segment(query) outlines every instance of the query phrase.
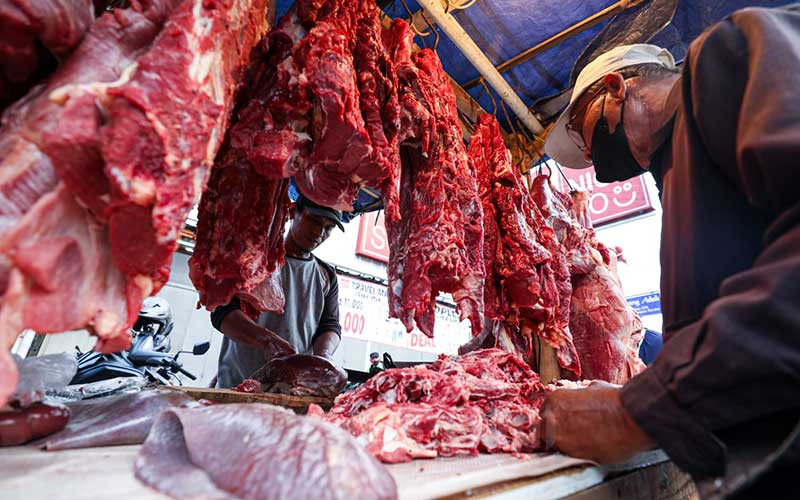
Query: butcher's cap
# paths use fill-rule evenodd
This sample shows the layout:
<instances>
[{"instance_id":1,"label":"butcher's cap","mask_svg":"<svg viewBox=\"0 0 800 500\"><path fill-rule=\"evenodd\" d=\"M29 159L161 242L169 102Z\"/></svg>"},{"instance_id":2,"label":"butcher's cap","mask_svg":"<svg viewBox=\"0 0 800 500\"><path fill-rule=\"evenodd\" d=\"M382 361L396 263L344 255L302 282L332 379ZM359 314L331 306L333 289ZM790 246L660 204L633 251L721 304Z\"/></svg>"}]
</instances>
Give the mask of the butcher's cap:
<instances>
[{"instance_id":1,"label":"butcher's cap","mask_svg":"<svg viewBox=\"0 0 800 500\"><path fill-rule=\"evenodd\" d=\"M300 194L295 202L296 206L299 210L306 211L334 221L340 230L344 231L342 223L342 212L334 209L317 204L312 201L301 194Z\"/></svg>"},{"instance_id":2,"label":"butcher's cap","mask_svg":"<svg viewBox=\"0 0 800 500\"><path fill-rule=\"evenodd\" d=\"M586 66L580 73L577 79L568 105L558 118L545 143L545 153L563 166L577 169L586 168L593 165L585 159L585 155L569 136L566 128L574 105L586 90L606 75L624 68L644 64L657 64L671 70L675 68L675 62L673 56L666 49L650 44L635 44L617 47L599 56Z\"/></svg>"}]
</instances>

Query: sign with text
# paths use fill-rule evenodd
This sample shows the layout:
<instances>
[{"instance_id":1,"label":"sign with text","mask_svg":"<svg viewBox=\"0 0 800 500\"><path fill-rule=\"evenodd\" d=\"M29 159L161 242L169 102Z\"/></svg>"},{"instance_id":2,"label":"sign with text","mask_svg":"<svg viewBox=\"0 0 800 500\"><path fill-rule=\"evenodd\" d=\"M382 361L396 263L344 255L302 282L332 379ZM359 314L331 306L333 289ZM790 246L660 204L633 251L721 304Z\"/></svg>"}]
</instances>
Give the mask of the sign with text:
<instances>
[{"instance_id":1,"label":"sign with text","mask_svg":"<svg viewBox=\"0 0 800 500\"><path fill-rule=\"evenodd\" d=\"M389 260L389 253L388 238L385 227L383 211L370 212L360 216L359 230L356 248L356 255L367 257L387 264Z\"/></svg>"},{"instance_id":2,"label":"sign with text","mask_svg":"<svg viewBox=\"0 0 800 500\"><path fill-rule=\"evenodd\" d=\"M592 192L589 204L589 209L592 225L597 226L654 210L643 174L623 182L618 182L606 184L597 181L594 167L584 169L575 169L563 168L564 173L574 188ZM553 174L551 180L558 179L559 189L568 193L569 188L561 177Z\"/></svg>"},{"instance_id":3,"label":"sign with text","mask_svg":"<svg viewBox=\"0 0 800 500\"><path fill-rule=\"evenodd\" d=\"M626 298L627 301L631 306L640 316L644 316L657 314L661 314L660 293L657 292L648 293Z\"/></svg>"},{"instance_id":4,"label":"sign with text","mask_svg":"<svg viewBox=\"0 0 800 500\"><path fill-rule=\"evenodd\" d=\"M399 320L389 317L388 309L387 286L380 284L340 275L338 279L339 289L339 314L343 336L366 341L371 341L436 354L456 354L459 346L467 342L471 337L469 321L460 322L455 308L436 303L435 335L432 339L416 329L407 334L404 326Z\"/></svg>"}]
</instances>

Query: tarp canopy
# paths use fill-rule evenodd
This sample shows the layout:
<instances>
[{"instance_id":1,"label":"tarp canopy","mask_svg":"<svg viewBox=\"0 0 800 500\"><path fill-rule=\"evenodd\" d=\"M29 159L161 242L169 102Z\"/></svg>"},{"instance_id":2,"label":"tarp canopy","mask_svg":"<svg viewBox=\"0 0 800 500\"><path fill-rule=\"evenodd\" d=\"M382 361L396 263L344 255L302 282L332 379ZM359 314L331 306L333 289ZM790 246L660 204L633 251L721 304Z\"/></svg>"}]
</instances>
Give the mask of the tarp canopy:
<instances>
[{"instance_id":1,"label":"tarp canopy","mask_svg":"<svg viewBox=\"0 0 800 500\"><path fill-rule=\"evenodd\" d=\"M581 68L596 55L616 46L631 43L651 43L667 48L679 62L683 59L690 43L706 28L736 10L751 6L773 7L793 3L789 1L766 0L758 1L734 0L646 0L540 53L533 58L504 73L504 77L525 103L546 123L552 120L565 105L572 85ZM618 2L608 0L477 0L464 9L450 11L460 24L492 62L496 66ZM481 76L442 31L436 48L445 70L460 84L464 85ZM400 0L377 1L391 17L409 18L407 11ZM487 111L493 111L492 101L483 86L477 85L467 90ZM434 35L417 36L415 41L422 47L434 45ZM279 0L277 5L279 19L295 1ZM415 0L407 0L406 4L411 13L421 9ZM504 116L498 111L498 119Z\"/></svg>"}]
</instances>

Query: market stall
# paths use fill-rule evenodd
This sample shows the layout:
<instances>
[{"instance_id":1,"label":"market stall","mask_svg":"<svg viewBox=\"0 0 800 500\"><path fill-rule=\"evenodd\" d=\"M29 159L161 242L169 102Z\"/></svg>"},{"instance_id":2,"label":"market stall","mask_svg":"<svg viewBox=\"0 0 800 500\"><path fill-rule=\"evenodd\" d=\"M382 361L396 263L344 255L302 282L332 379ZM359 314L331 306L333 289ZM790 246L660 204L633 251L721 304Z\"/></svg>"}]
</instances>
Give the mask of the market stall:
<instances>
[{"instance_id":1,"label":"market stall","mask_svg":"<svg viewBox=\"0 0 800 500\"><path fill-rule=\"evenodd\" d=\"M134 498L589 498L608 495L643 498L696 498L695 485L623 409L618 389L647 371L639 352L646 326L624 293L617 267L624 250L603 244L595 226L653 210L646 185L598 183L604 200L632 190L642 198L598 219L588 190L598 184L596 173L569 174L545 155L544 140L563 131L588 167L592 151L559 117L579 81L578 75L599 55L628 44L658 42L682 60L691 39L744 2L622 1L509 2L446 0L209 1L205 0L45 0L38 11L10 4L0 9L0 58L0 359L0 491L15 498L96 498L122 495ZM197 342L191 349L170 347L173 319L168 305L154 297L169 280L172 255L179 249L189 255L187 287L223 338L213 387L191 387L197 377L183 365L188 357L206 355L211 342ZM344 329L359 335L392 317L393 335L414 335L414 344L436 349L431 339L463 326L469 341L445 340L452 352L421 364L384 356L385 366L355 379L332 358ZM590 391L616 404L617 447L636 440L634 459L598 454L597 462L566 456L564 442L600 439L580 432L558 439L553 398ZM337 270L310 252L355 217L380 210L382 247L364 252L385 262L385 277L359 281L355 271L341 282L353 295L340 301ZM98 339L92 350L27 358L9 353L23 331L40 336L82 329ZM597 88L582 113L588 115L604 94L595 129L607 131L608 151L621 152L642 173L623 133L612 138L605 112L609 89ZM650 62L678 79L674 57L649 45ZM367 296L388 318L367 318L356 308ZM577 421L598 408L575 405Z\"/></svg>"}]
</instances>

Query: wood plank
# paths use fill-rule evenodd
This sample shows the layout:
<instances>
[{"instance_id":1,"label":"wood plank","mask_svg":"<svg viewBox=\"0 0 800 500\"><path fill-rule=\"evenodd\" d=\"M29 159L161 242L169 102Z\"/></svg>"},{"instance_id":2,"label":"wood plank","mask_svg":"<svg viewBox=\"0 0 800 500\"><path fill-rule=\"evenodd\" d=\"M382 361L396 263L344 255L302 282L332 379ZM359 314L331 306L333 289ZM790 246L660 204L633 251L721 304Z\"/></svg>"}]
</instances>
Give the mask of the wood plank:
<instances>
[{"instance_id":1,"label":"wood plank","mask_svg":"<svg viewBox=\"0 0 800 500\"><path fill-rule=\"evenodd\" d=\"M305 414L310 404L317 404L327 411L333 404L333 399L319 397L264 393L246 393L225 389L193 387L165 386L166 389L181 391L195 399L205 399L212 402L225 404L232 403L265 403L285 407L299 414Z\"/></svg>"},{"instance_id":2,"label":"wood plank","mask_svg":"<svg viewBox=\"0 0 800 500\"><path fill-rule=\"evenodd\" d=\"M592 500L600 498L645 498L653 500L692 500L699 499L699 495L694 483L688 474L683 472L671 462L665 462L607 480L601 484L566 498L570 500Z\"/></svg>"}]
</instances>

